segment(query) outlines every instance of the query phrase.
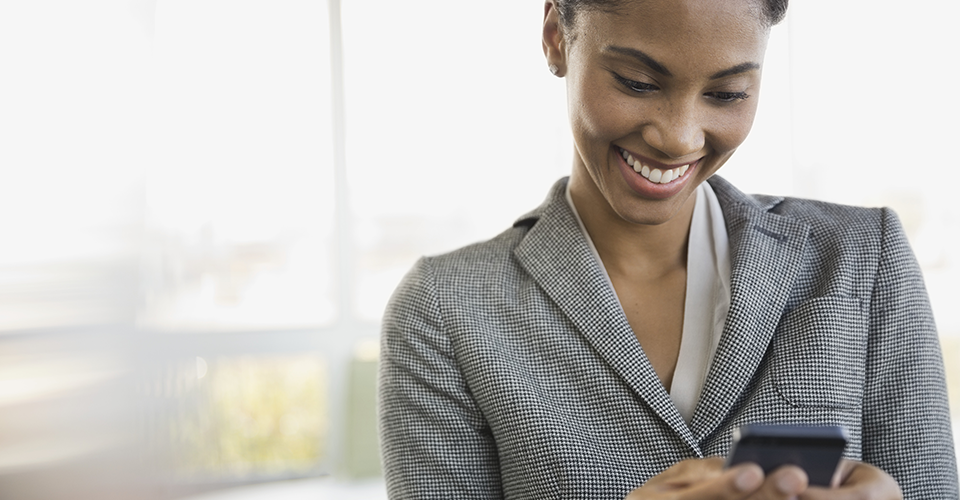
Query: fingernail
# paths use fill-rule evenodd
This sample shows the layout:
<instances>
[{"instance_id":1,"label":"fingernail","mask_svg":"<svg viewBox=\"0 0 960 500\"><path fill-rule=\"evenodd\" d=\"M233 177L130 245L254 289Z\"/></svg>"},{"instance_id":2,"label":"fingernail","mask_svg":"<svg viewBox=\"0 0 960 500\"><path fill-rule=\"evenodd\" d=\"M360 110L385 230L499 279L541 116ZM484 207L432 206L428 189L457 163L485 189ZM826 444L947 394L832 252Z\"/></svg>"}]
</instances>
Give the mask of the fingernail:
<instances>
[{"instance_id":1,"label":"fingernail","mask_svg":"<svg viewBox=\"0 0 960 500\"><path fill-rule=\"evenodd\" d=\"M735 488L739 491L749 491L755 489L757 481L754 473L748 469L739 473L735 480Z\"/></svg>"},{"instance_id":2,"label":"fingernail","mask_svg":"<svg viewBox=\"0 0 960 500\"><path fill-rule=\"evenodd\" d=\"M777 487L780 492L785 493L790 493L795 491L797 486L791 475L784 474L780 476L777 480Z\"/></svg>"}]
</instances>

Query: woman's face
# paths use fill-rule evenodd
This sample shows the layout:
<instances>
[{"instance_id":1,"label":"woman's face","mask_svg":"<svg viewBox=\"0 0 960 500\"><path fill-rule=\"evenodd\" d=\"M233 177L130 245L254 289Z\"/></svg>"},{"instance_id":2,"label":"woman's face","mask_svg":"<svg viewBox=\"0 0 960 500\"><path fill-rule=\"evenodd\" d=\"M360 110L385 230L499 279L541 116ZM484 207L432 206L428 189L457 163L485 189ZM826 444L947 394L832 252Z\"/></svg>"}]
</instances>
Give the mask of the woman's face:
<instances>
[{"instance_id":1,"label":"woman's face","mask_svg":"<svg viewBox=\"0 0 960 500\"><path fill-rule=\"evenodd\" d=\"M624 2L616 13L587 9L579 11L570 30L553 34L550 28L551 17L556 18L555 10L548 2L543 44L549 63L558 65L567 82L568 106L577 151L571 185L575 197L602 204L601 197L618 218L635 224L660 224L671 219L683 208L698 185L716 172L746 138L754 119L760 87L760 72L768 33L752 0L640 0Z\"/></svg>"}]
</instances>

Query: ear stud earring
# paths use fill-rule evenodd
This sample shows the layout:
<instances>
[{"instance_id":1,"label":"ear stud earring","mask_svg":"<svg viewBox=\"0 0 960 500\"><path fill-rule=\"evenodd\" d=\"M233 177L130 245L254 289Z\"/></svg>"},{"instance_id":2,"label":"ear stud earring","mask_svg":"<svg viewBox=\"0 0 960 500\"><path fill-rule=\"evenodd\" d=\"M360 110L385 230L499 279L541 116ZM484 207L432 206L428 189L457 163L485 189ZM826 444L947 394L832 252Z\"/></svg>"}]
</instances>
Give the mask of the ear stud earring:
<instances>
[{"instance_id":1,"label":"ear stud earring","mask_svg":"<svg viewBox=\"0 0 960 500\"><path fill-rule=\"evenodd\" d=\"M559 67L555 64L550 64L548 68L551 73L556 76L559 72Z\"/></svg>"}]
</instances>

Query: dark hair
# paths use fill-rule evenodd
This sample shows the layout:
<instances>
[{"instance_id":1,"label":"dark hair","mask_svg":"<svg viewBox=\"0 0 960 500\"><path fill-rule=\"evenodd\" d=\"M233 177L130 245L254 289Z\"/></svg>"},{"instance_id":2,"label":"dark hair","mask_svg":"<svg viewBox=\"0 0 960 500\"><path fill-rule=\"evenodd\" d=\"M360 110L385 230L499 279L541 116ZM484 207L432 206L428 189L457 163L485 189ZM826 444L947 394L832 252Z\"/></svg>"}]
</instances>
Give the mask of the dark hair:
<instances>
[{"instance_id":1,"label":"dark hair","mask_svg":"<svg viewBox=\"0 0 960 500\"><path fill-rule=\"evenodd\" d=\"M616 12L625 0L555 0L558 8L558 13L561 23L568 27L572 26L577 11L584 9L595 9L608 12ZM763 19L768 28L781 22L786 14L789 0L752 0L759 3Z\"/></svg>"}]
</instances>

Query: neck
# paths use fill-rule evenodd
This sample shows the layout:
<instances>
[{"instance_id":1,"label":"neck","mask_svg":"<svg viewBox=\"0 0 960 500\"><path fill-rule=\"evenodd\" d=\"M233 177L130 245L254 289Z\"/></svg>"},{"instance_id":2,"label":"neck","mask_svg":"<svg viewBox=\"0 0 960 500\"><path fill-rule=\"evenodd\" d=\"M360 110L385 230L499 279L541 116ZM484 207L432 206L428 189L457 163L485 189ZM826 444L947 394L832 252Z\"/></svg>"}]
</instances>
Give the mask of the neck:
<instances>
[{"instance_id":1,"label":"neck","mask_svg":"<svg viewBox=\"0 0 960 500\"><path fill-rule=\"evenodd\" d=\"M570 194L579 215L603 262L604 266L610 274L635 276L639 275L653 278L686 267L687 247L693 211L697 197L692 196L684 203L678 213L663 223L654 225L629 222L615 212L586 172L575 169L570 179Z\"/></svg>"}]
</instances>

